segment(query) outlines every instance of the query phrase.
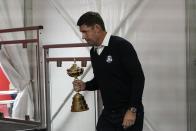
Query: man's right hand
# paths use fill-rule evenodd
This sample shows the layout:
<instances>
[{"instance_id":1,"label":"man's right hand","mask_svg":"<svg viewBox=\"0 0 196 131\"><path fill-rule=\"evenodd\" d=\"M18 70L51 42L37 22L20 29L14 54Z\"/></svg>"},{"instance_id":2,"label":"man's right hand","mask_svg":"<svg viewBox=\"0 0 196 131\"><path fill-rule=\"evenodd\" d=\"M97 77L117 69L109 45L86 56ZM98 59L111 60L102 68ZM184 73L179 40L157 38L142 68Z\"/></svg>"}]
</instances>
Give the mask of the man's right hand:
<instances>
[{"instance_id":1,"label":"man's right hand","mask_svg":"<svg viewBox=\"0 0 196 131\"><path fill-rule=\"evenodd\" d=\"M73 83L73 87L76 92L83 91L85 90L85 86L86 86L84 82L80 80L77 79L72 82Z\"/></svg>"}]
</instances>

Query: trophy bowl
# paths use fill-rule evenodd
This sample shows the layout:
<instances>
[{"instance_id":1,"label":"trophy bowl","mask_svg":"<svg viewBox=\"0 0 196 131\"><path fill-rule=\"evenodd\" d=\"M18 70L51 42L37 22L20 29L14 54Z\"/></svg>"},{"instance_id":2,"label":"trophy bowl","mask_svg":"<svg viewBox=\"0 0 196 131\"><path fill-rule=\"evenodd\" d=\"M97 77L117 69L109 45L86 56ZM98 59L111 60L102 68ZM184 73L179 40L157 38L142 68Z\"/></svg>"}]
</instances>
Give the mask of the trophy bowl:
<instances>
[{"instance_id":1,"label":"trophy bowl","mask_svg":"<svg viewBox=\"0 0 196 131\"><path fill-rule=\"evenodd\" d=\"M74 63L70 69L67 69L67 73L70 77L74 77L75 79L79 76L82 75L84 70L83 69L83 68L78 67L77 64Z\"/></svg>"}]
</instances>

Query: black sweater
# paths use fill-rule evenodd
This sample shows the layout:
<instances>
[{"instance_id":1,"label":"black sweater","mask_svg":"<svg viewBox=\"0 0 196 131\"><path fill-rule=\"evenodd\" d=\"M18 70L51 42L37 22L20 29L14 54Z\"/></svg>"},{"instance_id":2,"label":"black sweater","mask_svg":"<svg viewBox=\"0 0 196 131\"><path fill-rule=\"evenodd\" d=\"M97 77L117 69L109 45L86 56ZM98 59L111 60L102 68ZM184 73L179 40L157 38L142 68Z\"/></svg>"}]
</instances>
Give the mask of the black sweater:
<instances>
[{"instance_id":1,"label":"black sweater","mask_svg":"<svg viewBox=\"0 0 196 131\"><path fill-rule=\"evenodd\" d=\"M86 90L100 90L103 102L104 108L109 109L116 109L130 107L134 107L138 108L138 109L142 107L142 97L144 85L144 75L139 61L136 53L131 43L124 39L120 37L115 36L111 36L109 42L108 46L105 46L101 54L99 55L94 51L93 47L90 52L92 65L94 74L94 78L90 81L86 82Z\"/></svg>"}]
</instances>

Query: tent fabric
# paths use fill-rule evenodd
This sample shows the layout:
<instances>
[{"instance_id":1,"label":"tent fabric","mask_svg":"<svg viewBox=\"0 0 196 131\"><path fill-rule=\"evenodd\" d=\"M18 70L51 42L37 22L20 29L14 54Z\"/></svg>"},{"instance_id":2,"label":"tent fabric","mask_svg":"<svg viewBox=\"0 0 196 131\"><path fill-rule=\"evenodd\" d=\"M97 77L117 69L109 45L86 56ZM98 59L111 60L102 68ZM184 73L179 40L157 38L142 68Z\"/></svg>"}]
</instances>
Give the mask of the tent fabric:
<instances>
[{"instance_id":1,"label":"tent fabric","mask_svg":"<svg viewBox=\"0 0 196 131\"><path fill-rule=\"evenodd\" d=\"M30 68L28 60L27 51L26 49L22 48L22 45L2 45L2 49L0 51L0 60L1 66L5 73L7 77L13 85L18 91L18 94L15 100L12 113L12 118L23 119L25 119L25 115L29 115L32 120L34 116L34 107L32 89L32 82L30 74ZM24 1L20 0L16 0L14 1L10 0L6 0L6 1L1 0L0 3L1 12L0 13L0 27L1 29L10 28L23 27L24 25L23 21L24 19ZM8 33L0 34L0 39L1 41L10 40L25 39L25 37L24 32L20 32L18 33Z\"/></svg>"}]
</instances>

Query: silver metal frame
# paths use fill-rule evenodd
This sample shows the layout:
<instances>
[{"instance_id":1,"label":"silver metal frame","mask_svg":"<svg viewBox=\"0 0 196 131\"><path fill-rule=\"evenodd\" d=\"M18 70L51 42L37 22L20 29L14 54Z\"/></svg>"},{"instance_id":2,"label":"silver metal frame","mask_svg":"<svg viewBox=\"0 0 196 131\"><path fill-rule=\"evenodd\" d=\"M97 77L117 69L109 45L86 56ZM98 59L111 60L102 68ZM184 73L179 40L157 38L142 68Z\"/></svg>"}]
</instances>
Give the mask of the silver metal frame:
<instances>
[{"instance_id":1,"label":"silver metal frame","mask_svg":"<svg viewBox=\"0 0 196 131\"><path fill-rule=\"evenodd\" d=\"M52 120L56 117L51 118L51 110L50 93L50 89L49 72L49 62L56 61L57 65L57 67L61 65L63 61L80 61L82 66L86 66L87 61L90 61L90 57L55 57L49 57L49 49L58 48L69 48L84 47L88 47L89 45L85 43L66 43L68 44L63 44L45 45L43 46L44 52L44 67L45 77L44 75L45 86L46 104L46 119L47 131L51 131L52 130L51 123L52 125ZM69 96L66 99L66 100L70 98L71 95L67 95ZM97 113L95 111L95 118L97 117ZM68 94L70 94L74 91L72 91ZM94 95L96 95L95 93Z\"/></svg>"},{"instance_id":2,"label":"silver metal frame","mask_svg":"<svg viewBox=\"0 0 196 131\"><path fill-rule=\"evenodd\" d=\"M12 32L31 31L36 31L36 38L28 39L16 40L0 41L0 48L1 50L1 45L20 44L24 45L23 46L23 48L27 48L27 45L30 44L35 44L37 47L37 77L38 85L40 90L39 93L39 97L40 97L39 101L41 101L41 97L43 93L41 89L40 74L41 76L40 69L40 57L39 59L40 54L39 45L40 47L39 40L39 33L42 28L43 30L43 26L30 26L28 27L16 28L4 29L0 30L0 33L8 33ZM38 126L45 127L44 120L45 115L41 115L41 117L40 122L29 121L14 119L4 118L0 120L2 121L6 121L7 123L11 122L24 123ZM44 108L40 102L40 108L38 112L41 112L41 114L44 114L45 111L42 109ZM44 102L43 100L42 102Z\"/></svg>"}]
</instances>

